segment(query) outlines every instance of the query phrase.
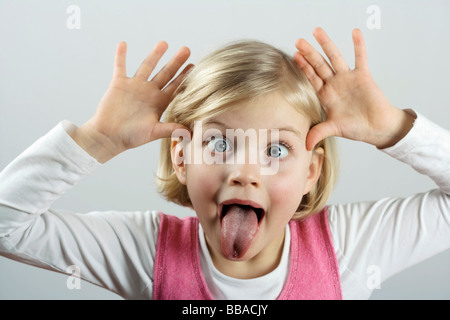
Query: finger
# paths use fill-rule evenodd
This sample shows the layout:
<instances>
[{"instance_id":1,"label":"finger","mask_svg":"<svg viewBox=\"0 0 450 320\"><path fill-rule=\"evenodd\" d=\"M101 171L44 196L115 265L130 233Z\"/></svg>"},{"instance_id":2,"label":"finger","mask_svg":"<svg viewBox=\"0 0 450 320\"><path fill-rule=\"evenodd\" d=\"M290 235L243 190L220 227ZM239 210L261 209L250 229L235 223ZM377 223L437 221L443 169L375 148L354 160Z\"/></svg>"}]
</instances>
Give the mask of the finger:
<instances>
[{"instance_id":1,"label":"finger","mask_svg":"<svg viewBox=\"0 0 450 320\"><path fill-rule=\"evenodd\" d=\"M319 44L328 58L332 66L336 72L348 71L349 68L343 57L340 52L322 28L314 28L313 34Z\"/></svg>"},{"instance_id":2,"label":"finger","mask_svg":"<svg viewBox=\"0 0 450 320\"><path fill-rule=\"evenodd\" d=\"M314 69L317 75L324 80L326 80L334 76L334 71L328 63L319 52L316 51L307 41L303 39L296 40L296 47L301 54L305 57L307 61Z\"/></svg>"},{"instance_id":3,"label":"finger","mask_svg":"<svg viewBox=\"0 0 450 320\"><path fill-rule=\"evenodd\" d=\"M319 92L322 87L324 83L322 79L317 75L314 69L306 60L301 53L297 52L294 55L294 60L304 73L313 87L316 92Z\"/></svg>"},{"instance_id":4,"label":"finger","mask_svg":"<svg viewBox=\"0 0 450 320\"><path fill-rule=\"evenodd\" d=\"M114 62L114 66L113 77L126 77L126 60L127 46L126 42L122 41L117 45L115 57Z\"/></svg>"},{"instance_id":5,"label":"finger","mask_svg":"<svg viewBox=\"0 0 450 320\"><path fill-rule=\"evenodd\" d=\"M169 96L172 96L181 83L189 72L194 66L193 64L188 64L190 65L186 66L184 70L168 85L164 88L163 92Z\"/></svg>"},{"instance_id":6,"label":"finger","mask_svg":"<svg viewBox=\"0 0 450 320\"><path fill-rule=\"evenodd\" d=\"M355 55L355 69L368 69L367 54L363 36L361 30L355 28L352 32L352 36L354 45Z\"/></svg>"},{"instance_id":7,"label":"finger","mask_svg":"<svg viewBox=\"0 0 450 320\"><path fill-rule=\"evenodd\" d=\"M190 55L190 50L186 47L182 47L175 55L158 73L152 80L157 86L161 89L173 78L183 64L186 62Z\"/></svg>"},{"instance_id":8,"label":"finger","mask_svg":"<svg viewBox=\"0 0 450 320\"><path fill-rule=\"evenodd\" d=\"M316 125L309 130L306 140L306 147L308 151L309 151L313 150L316 145L321 141L326 138L332 136L337 136L339 131L336 128L334 124L328 121L326 121Z\"/></svg>"},{"instance_id":9,"label":"finger","mask_svg":"<svg viewBox=\"0 0 450 320\"><path fill-rule=\"evenodd\" d=\"M178 129L187 130L189 133L189 129L184 126L180 124L174 123L170 123L158 122L158 123L154 125L152 129L151 136L152 141L159 139L165 138L169 138L171 137L173 132Z\"/></svg>"},{"instance_id":10,"label":"finger","mask_svg":"<svg viewBox=\"0 0 450 320\"><path fill-rule=\"evenodd\" d=\"M147 80L150 76L160 59L166 51L168 49L168 45L165 41L161 41L157 43L157 44L148 55L144 60L138 69L135 75L135 77Z\"/></svg>"}]
</instances>

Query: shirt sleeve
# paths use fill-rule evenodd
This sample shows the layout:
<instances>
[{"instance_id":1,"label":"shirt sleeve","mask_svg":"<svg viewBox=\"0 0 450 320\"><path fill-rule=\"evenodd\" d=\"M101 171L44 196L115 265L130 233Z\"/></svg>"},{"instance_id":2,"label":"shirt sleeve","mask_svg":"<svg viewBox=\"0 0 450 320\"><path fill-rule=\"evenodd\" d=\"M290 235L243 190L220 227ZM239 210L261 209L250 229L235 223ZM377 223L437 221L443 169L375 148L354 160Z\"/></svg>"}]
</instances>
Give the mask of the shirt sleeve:
<instances>
[{"instance_id":1,"label":"shirt sleeve","mask_svg":"<svg viewBox=\"0 0 450 320\"><path fill-rule=\"evenodd\" d=\"M450 248L450 133L427 119L417 112L417 117L413 127L405 137L395 145L382 151L396 159L409 165L419 173L429 176L437 185L437 189L403 198L386 198L378 201L353 203L329 206L330 226L340 270L343 298L352 299L368 298L373 290L384 280L405 269L445 250Z\"/></svg>"},{"instance_id":2,"label":"shirt sleeve","mask_svg":"<svg viewBox=\"0 0 450 320\"><path fill-rule=\"evenodd\" d=\"M94 173L101 165L78 145L67 133L75 127L71 122L63 121L47 134L38 140L0 172L0 254L11 259L58 272L70 273L70 266L76 266L80 273L81 278L116 293L125 298L142 299L152 299L153 266L159 221L159 215L156 211L122 212L113 211L81 213L51 209L53 202L84 178Z\"/></svg>"}]
</instances>

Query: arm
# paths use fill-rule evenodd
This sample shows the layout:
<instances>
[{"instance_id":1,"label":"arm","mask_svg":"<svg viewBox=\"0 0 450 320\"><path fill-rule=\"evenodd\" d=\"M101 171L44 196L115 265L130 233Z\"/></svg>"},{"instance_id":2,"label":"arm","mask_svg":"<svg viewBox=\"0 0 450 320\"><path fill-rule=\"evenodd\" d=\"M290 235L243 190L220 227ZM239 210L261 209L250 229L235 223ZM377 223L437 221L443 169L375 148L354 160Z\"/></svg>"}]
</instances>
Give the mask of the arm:
<instances>
[{"instance_id":1,"label":"arm","mask_svg":"<svg viewBox=\"0 0 450 320\"><path fill-rule=\"evenodd\" d=\"M75 265L79 268L81 278L127 298L138 297L148 284L153 280L153 259L158 227L158 215L151 212L91 212L86 214L52 209L53 202L79 182L99 169L101 165L74 142L65 130L70 130L71 123L63 122L33 144L6 167L0 174L0 255L21 262L60 273L66 273L70 265ZM138 242L140 247L136 248Z\"/></svg>"},{"instance_id":2,"label":"arm","mask_svg":"<svg viewBox=\"0 0 450 320\"><path fill-rule=\"evenodd\" d=\"M414 168L417 172L429 176L438 185L439 189L411 196L404 199L390 198L372 202L364 202L333 206L329 208L330 222L336 253L338 257L344 295L348 298L368 297L372 288L367 283L370 268L375 266L380 271L381 281L405 269L450 247L450 137L450 133L410 110L400 110L391 105L383 93L374 82L368 68L366 53L361 32L354 29L353 36L355 51L355 70L350 70L340 54L323 30L316 28L314 35L331 62L330 66L322 56L301 38L296 44L299 51L294 58L305 73L315 89L326 113L327 120L311 129L307 139L307 145L310 150L322 138L333 135L365 142L373 145L384 152Z\"/></svg>"},{"instance_id":3,"label":"arm","mask_svg":"<svg viewBox=\"0 0 450 320\"><path fill-rule=\"evenodd\" d=\"M439 188L403 198L387 198L376 201L342 204L329 207L330 230L332 230L333 240L340 268L343 292L347 298L355 298L368 297L373 289L380 284L375 283L378 277L381 282L409 267L446 250L450 245L450 132L441 128L418 113L417 118L411 131L393 147L381 150L392 157L409 165L417 171L432 178ZM371 276L377 271L376 277Z\"/></svg>"},{"instance_id":4,"label":"arm","mask_svg":"<svg viewBox=\"0 0 450 320\"><path fill-rule=\"evenodd\" d=\"M184 72L164 88L188 57L190 52L184 47L175 56L151 82L146 80L167 47L165 43L159 43L146 59L132 79L125 76L125 43L120 43L117 49L114 76L110 86L93 118L79 128L67 122L62 122L20 155L0 173L0 254L18 261L59 272L66 272L68 265L80 266L82 278L113 291L125 297L137 297L146 290L145 297L151 297L151 287L154 250L158 225L158 215L153 212L93 212L85 214L55 210L51 208L53 202L81 180L99 168L101 164L127 149L155 140L170 133L171 128L179 127L174 124L160 124L159 118L183 77Z\"/></svg>"}]
</instances>

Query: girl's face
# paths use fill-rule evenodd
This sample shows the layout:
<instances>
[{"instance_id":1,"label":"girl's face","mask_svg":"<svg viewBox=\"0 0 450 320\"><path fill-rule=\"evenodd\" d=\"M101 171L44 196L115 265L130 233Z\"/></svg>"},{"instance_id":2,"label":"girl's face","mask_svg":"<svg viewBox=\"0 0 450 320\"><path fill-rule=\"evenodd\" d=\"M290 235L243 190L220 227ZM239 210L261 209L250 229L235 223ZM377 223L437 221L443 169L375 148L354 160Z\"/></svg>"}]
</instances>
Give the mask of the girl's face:
<instances>
[{"instance_id":1,"label":"girl's face","mask_svg":"<svg viewBox=\"0 0 450 320\"><path fill-rule=\"evenodd\" d=\"M305 145L305 139L310 126L310 120L295 110L278 94L271 94L255 100L239 103L220 115L202 121L194 128L193 139L184 149L183 157L191 159L174 167L180 182L186 185L194 209L202 226L211 255L217 261L245 261L261 257L278 257L283 243L285 226L289 222L299 205L303 195L309 192L319 177L323 158L317 153L307 152ZM176 149L172 147L173 164Z\"/></svg>"}]
</instances>

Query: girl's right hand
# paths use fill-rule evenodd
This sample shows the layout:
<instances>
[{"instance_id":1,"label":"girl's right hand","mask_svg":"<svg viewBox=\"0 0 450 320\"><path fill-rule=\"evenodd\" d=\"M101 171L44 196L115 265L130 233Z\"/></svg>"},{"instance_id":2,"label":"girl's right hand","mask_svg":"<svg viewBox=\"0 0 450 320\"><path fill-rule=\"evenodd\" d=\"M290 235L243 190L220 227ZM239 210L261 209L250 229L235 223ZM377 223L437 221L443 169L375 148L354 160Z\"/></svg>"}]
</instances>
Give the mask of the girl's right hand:
<instances>
[{"instance_id":1,"label":"girl's right hand","mask_svg":"<svg viewBox=\"0 0 450 320\"><path fill-rule=\"evenodd\" d=\"M161 123L160 119L162 114L170 102L175 91L192 65L188 65L177 77L173 79L180 68L188 59L190 52L188 48L182 47L151 81L147 80L168 47L167 42L161 41L153 49L145 59L133 77L127 77L126 70L126 55L127 47L125 42L120 42L117 47L115 58L113 78L105 94L101 100L94 116L82 126L71 133L73 139L90 154L102 164L125 150L137 147L160 138L170 137L173 131L185 127L175 123Z\"/></svg>"}]
</instances>

